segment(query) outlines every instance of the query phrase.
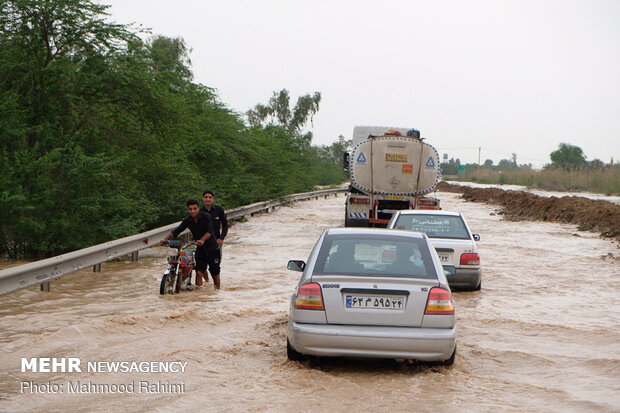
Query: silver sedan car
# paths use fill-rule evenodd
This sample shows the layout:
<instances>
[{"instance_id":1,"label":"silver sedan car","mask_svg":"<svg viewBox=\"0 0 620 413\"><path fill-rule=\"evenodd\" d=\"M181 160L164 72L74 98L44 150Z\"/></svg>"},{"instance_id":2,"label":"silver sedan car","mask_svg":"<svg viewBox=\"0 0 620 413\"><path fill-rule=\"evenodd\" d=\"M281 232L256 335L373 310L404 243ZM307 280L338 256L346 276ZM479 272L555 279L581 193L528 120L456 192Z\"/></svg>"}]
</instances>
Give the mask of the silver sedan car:
<instances>
[{"instance_id":1,"label":"silver sedan car","mask_svg":"<svg viewBox=\"0 0 620 413\"><path fill-rule=\"evenodd\" d=\"M290 360L303 360L306 355L408 359L436 362L450 366L454 361L456 352L455 306L445 274L455 271L453 266L443 267L435 250L425 234L405 231L365 228L339 228L324 230L307 261L289 261L288 269L304 272L291 299L287 336L287 355Z\"/></svg>"}]
</instances>

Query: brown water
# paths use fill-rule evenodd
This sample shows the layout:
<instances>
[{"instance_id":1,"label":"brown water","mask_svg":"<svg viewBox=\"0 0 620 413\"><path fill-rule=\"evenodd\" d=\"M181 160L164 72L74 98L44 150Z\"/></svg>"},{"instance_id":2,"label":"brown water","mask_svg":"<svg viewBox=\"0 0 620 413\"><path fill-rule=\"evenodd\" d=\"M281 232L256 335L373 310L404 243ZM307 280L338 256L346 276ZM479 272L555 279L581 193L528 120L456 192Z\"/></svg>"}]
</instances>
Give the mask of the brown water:
<instances>
[{"instance_id":1,"label":"brown water","mask_svg":"<svg viewBox=\"0 0 620 413\"><path fill-rule=\"evenodd\" d=\"M222 277L223 291L215 292L212 285L173 296L159 296L158 289L167 251L163 248L148 249L141 261L105 263L101 274L84 270L53 283L51 294L32 288L0 298L0 411L317 411L350 409L357 411L620 411L620 261L604 255L620 255L617 245L587 232L574 237L575 227L561 224L500 221L493 207L462 202L456 194L440 193L444 209L464 211L473 230L482 236L479 246L484 273L482 292L455 292L458 320L458 356L453 367L434 367L388 361L324 360L296 363L285 360L285 329L289 299L299 275L285 269L288 259L306 259L323 228L343 226L343 196L300 203L234 225L226 243ZM89 361L187 361L185 374L141 373L20 373L20 357L79 357L84 365ZM99 383L126 383L143 380L185 384L184 394L67 394L67 380ZM64 394L20 394L21 381L64 383Z\"/></svg>"}]
</instances>

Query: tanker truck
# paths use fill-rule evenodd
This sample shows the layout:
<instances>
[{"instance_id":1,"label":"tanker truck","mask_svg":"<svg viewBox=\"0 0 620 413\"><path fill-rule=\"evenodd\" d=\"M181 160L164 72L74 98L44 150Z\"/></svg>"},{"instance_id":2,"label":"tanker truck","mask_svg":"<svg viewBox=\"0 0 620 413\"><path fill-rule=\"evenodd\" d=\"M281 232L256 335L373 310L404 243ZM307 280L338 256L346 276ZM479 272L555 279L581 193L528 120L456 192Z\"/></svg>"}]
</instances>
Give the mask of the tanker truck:
<instances>
[{"instance_id":1,"label":"tanker truck","mask_svg":"<svg viewBox=\"0 0 620 413\"><path fill-rule=\"evenodd\" d=\"M395 210L412 209L440 209L440 199L428 196L436 187L440 179L439 155L434 147L424 142L416 129L369 127L358 126L354 130L351 151L345 155L345 168L349 170L350 184L346 197L345 218L345 227L368 226L386 227Z\"/></svg>"}]
</instances>

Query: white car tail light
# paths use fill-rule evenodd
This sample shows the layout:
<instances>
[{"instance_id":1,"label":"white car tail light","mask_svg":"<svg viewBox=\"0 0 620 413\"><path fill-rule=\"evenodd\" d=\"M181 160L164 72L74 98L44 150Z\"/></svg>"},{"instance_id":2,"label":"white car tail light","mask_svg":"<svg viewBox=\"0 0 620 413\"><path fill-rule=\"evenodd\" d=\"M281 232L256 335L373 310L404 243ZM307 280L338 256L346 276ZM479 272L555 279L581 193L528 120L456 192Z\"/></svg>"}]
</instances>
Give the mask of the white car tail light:
<instances>
[{"instance_id":1,"label":"white car tail light","mask_svg":"<svg viewBox=\"0 0 620 413\"><path fill-rule=\"evenodd\" d=\"M425 314L430 315L453 315L455 312L455 310L450 291L437 287L435 287L430 290L426 308Z\"/></svg>"},{"instance_id":2,"label":"white car tail light","mask_svg":"<svg viewBox=\"0 0 620 413\"><path fill-rule=\"evenodd\" d=\"M295 303L295 308L299 309L316 310L324 310L324 306L323 301L321 288L318 283L310 283L301 287L297 296Z\"/></svg>"}]
</instances>

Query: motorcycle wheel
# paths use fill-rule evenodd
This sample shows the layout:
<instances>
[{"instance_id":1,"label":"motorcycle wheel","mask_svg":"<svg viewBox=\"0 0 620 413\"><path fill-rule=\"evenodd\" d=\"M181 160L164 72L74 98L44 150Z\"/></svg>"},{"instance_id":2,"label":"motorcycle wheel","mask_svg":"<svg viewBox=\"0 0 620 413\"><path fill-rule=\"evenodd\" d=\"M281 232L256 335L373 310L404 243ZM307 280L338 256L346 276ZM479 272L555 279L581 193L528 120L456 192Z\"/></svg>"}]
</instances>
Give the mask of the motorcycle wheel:
<instances>
[{"instance_id":1,"label":"motorcycle wheel","mask_svg":"<svg viewBox=\"0 0 620 413\"><path fill-rule=\"evenodd\" d=\"M182 289L184 283L184 279L183 270L182 268L179 269L180 273L179 273L176 278L175 293L179 293Z\"/></svg>"},{"instance_id":2,"label":"motorcycle wheel","mask_svg":"<svg viewBox=\"0 0 620 413\"><path fill-rule=\"evenodd\" d=\"M160 286L160 294L162 295L169 294L173 294L178 292L177 279L176 274L171 272L163 275Z\"/></svg>"}]
</instances>

